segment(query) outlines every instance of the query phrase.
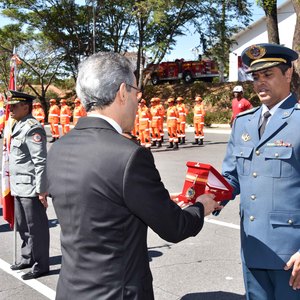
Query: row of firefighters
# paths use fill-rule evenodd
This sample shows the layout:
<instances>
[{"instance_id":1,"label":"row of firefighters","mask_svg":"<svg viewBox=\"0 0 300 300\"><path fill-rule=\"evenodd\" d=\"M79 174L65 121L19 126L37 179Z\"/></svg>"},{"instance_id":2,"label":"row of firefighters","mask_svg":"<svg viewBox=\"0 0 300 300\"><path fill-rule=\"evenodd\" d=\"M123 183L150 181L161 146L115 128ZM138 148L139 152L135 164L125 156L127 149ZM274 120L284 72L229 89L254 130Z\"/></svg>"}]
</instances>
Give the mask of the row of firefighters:
<instances>
[{"instance_id":1,"label":"row of firefighters","mask_svg":"<svg viewBox=\"0 0 300 300\"><path fill-rule=\"evenodd\" d=\"M168 108L165 110L160 98L151 98L151 108L146 107L146 99L140 101L138 110L136 115L134 128L132 134L138 138L140 144L145 147L162 147L164 132L163 124L165 116L169 139L169 143L168 148L178 149L178 144L185 144L186 117L188 113L188 110L184 103L182 97L178 97L175 102L175 98L170 98L167 100ZM60 108L57 104L55 99L51 99L48 116L52 137L51 143L60 138L59 123L61 126L63 135L70 131L71 110L65 99L60 99ZM203 131L205 111L203 105L201 96L195 97L195 104L193 109L194 117L195 140L192 144L203 145L204 133ZM74 101L73 120L75 126L80 117L86 116L86 111L77 97ZM44 111L40 103L36 101L33 105L32 115L44 125L45 115Z\"/></svg>"},{"instance_id":2,"label":"row of firefighters","mask_svg":"<svg viewBox=\"0 0 300 300\"><path fill-rule=\"evenodd\" d=\"M60 108L57 104L55 99L50 99L50 105L48 115L48 123L49 121L52 137L51 143L55 141L60 138L59 125L60 124L62 128L62 136L70 131L70 123L72 115L71 110L67 103L65 99L60 99ZM73 119L73 123L75 126L80 117L86 116L86 112L79 99L77 97L74 101ZM32 114L43 126L45 121L45 114L40 102L37 102L33 104Z\"/></svg>"},{"instance_id":3,"label":"row of firefighters","mask_svg":"<svg viewBox=\"0 0 300 300\"><path fill-rule=\"evenodd\" d=\"M168 148L178 149L178 144L185 144L186 119L188 112L188 110L184 103L183 97L178 97L175 102L175 98L170 98L167 100L168 108L165 110L160 98L152 98L150 102L151 106L149 109L146 105L146 100L142 99L139 104L139 107L136 116L134 129L131 133L137 137L141 145L148 148L153 147L162 147L164 133L163 126L165 116L169 139L169 143ZM195 104L193 108L194 118L193 120L195 133L195 141L191 144L198 145L203 145L204 134L203 130L204 126L204 120L205 112L201 97L197 96L195 99Z\"/></svg>"}]
</instances>

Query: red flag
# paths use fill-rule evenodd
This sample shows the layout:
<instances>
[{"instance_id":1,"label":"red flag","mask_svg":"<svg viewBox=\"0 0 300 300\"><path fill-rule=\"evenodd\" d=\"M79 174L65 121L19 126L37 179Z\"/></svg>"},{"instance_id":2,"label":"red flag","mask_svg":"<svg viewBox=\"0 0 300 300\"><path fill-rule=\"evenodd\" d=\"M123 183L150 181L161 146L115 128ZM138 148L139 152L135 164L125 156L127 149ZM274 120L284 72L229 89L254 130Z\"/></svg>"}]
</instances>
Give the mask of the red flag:
<instances>
[{"instance_id":1,"label":"red flag","mask_svg":"<svg viewBox=\"0 0 300 300\"><path fill-rule=\"evenodd\" d=\"M13 123L9 116L10 108L8 104L6 107L5 122L3 144L2 171L2 197L3 217L9 224L12 229L14 226L14 197L11 195L9 175L9 154L10 148L11 130ZM11 65L9 83L9 90L15 90L16 87L15 80L16 65L18 61L16 58L17 56L14 54L11 60Z\"/></svg>"}]
</instances>

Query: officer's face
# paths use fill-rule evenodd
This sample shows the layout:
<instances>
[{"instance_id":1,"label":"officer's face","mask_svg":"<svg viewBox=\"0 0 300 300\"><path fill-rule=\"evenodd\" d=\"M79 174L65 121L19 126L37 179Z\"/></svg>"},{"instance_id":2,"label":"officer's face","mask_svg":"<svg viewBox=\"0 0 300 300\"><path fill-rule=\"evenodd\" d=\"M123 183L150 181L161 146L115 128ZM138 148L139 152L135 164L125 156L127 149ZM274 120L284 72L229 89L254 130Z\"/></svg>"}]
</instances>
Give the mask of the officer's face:
<instances>
[{"instance_id":1,"label":"officer's face","mask_svg":"<svg viewBox=\"0 0 300 300\"><path fill-rule=\"evenodd\" d=\"M275 67L255 72L252 74L254 82L254 89L258 96L261 102L267 106L270 109L278 103L289 95L290 91L290 85L292 72L291 68L287 70L285 74L282 74L281 70L277 67Z\"/></svg>"},{"instance_id":2,"label":"officer's face","mask_svg":"<svg viewBox=\"0 0 300 300\"><path fill-rule=\"evenodd\" d=\"M10 116L14 119L18 121L19 121L25 117L29 112L29 105L25 103L16 103L18 104L14 104L10 105Z\"/></svg>"}]
</instances>

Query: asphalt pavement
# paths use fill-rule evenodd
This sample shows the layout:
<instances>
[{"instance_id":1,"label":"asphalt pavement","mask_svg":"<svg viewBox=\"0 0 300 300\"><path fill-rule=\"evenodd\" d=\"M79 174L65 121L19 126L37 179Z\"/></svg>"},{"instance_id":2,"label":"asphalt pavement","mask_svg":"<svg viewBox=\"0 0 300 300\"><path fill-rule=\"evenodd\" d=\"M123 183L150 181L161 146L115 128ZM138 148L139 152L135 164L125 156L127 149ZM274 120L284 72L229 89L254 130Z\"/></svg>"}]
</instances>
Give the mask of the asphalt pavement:
<instances>
[{"instance_id":1,"label":"asphalt pavement","mask_svg":"<svg viewBox=\"0 0 300 300\"><path fill-rule=\"evenodd\" d=\"M179 299L192 300L245 300L240 257L239 224L238 208L239 198L229 203L218 217L210 216L206 218L202 231L195 237L187 239L177 244L170 243L163 240L150 229L148 236L148 249L150 265L152 271L155 299L160 300L175 300ZM50 198L48 212L50 235L50 274L35 280L23 281L20 277L25 271L11 271L9 267L13 262L13 245L14 235L1 216L0 219L0 299L15 299L30 300L55 299L55 290L61 265L60 236L60 228ZM187 168L186 161L194 161L211 164L220 172L230 131L228 127L205 128L204 146L195 146L191 144L193 140L193 128L188 128L186 145L182 146L176 151L163 148L152 150L157 168L166 187L170 193L181 192ZM17 235L17 249L19 253L20 241ZM45 127L50 141L49 128ZM163 146L168 146L166 141Z\"/></svg>"}]
</instances>

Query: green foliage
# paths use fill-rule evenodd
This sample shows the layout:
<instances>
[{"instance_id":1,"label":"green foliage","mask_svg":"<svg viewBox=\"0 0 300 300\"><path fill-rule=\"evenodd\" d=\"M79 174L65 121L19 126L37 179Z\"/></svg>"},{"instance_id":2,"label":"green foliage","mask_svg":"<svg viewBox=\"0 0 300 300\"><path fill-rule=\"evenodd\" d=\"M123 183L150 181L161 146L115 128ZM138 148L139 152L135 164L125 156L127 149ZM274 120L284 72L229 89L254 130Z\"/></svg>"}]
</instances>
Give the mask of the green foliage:
<instances>
[{"instance_id":1,"label":"green foliage","mask_svg":"<svg viewBox=\"0 0 300 300\"><path fill-rule=\"evenodd\" d=\"M203 6L199 8L200 10L200 17L194 20L194 25L200 36L200 41L202 43L198 46L202 48L203 54L213 58L219 63L219 68L221 77L221 81L223 81L225 73L228 73L228 59L230 48L235 42L232 36L243 28L249 25L251 18L251 10L250 12L251 5L248 0L242 0L238 1L230 0L209 0L204 2L205 4L205 14L202 13Z\"/></svg>"},{"instance_id":2,"label":"green foliage","mask_svg":"<svg viewBox=\"0 0 300 300\"><path fill-rule=\"evenodd\" d=\"M221 110L212 112L209 111L206 113L204 123L205 121L205 126L210 126L213 124L229 124L231 117L231 111L229 110Z\"/></svg>"}]
</instances>

